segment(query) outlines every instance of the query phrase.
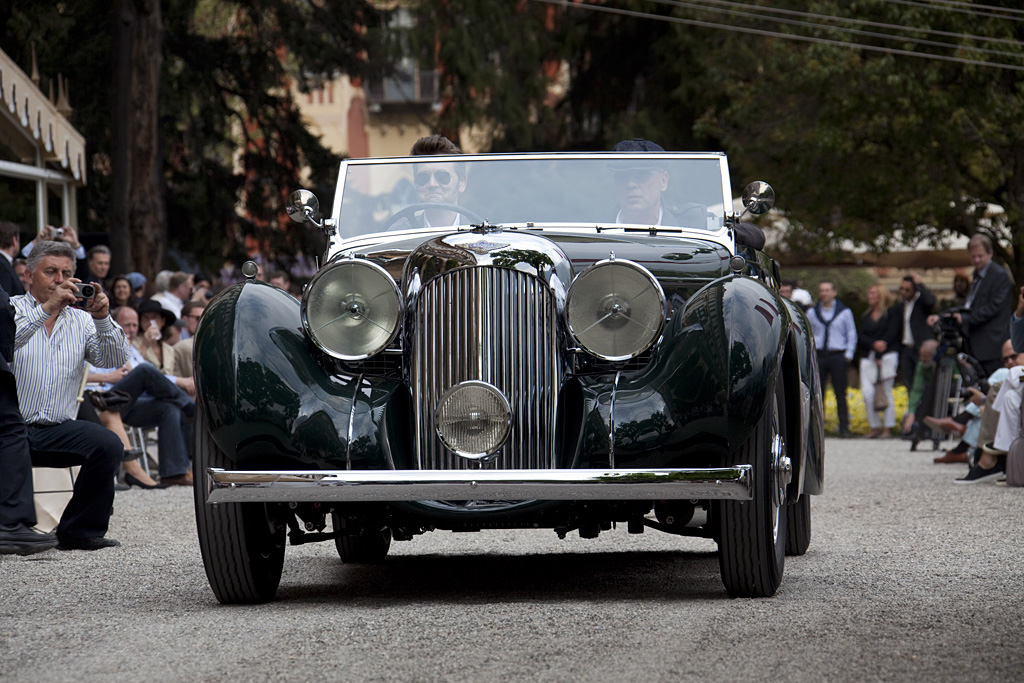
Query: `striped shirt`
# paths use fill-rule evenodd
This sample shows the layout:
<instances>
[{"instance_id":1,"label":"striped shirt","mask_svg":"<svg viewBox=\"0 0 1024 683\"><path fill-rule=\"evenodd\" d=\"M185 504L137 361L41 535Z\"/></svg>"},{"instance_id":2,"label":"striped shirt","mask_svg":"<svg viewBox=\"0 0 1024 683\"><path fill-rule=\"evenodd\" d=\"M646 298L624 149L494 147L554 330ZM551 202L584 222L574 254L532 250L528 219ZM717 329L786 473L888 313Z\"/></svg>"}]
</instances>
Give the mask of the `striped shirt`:
<instances>
[{"instance_id":1,"label":"striped shirt","mask_svg":"<svg viewBox=\"0 0 1024 683\"><path fill-rule=\"evenodd\" d=\"M86 311L69 307L62 308L51 333L47 334L44 324L49 316L30 293L10 298L15 309L16 332L14 357L11 364L17 383L20 407L26 423L43 425L56 424L75 419L78 411L77 397L89 363L103 367L119 367L128 359L129 344L122 329L108 316L97 321Z\"/></svg>"}]
</instances>

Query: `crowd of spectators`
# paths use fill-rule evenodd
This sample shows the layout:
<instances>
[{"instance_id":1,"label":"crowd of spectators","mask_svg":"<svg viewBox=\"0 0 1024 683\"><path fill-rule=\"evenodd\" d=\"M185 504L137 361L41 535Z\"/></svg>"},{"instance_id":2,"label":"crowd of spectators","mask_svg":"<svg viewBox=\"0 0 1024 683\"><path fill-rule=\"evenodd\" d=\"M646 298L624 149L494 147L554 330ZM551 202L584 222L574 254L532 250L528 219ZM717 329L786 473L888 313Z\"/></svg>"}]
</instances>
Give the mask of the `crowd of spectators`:
<instances>
[{"instance_id":1,"label":"crowd of spectators","mask_svg":"<svg viewBox=\"0 0 1024 683\"><path fill-rule=\"evenodd\" d=\"M0 221L0 553L30 554L56 547L63 550L95 550L120 545L105 536L116 490L134 486L145 490L192 485L193 423L196 408L192 358L193 336L210 300L221 283L201 273L162 271L149 278L139 272L113 273L110 248L100 245L84 250L73 227L45 228L35 239L22 246L19 225ZM52 535L35 530L31 466L61 467L80 466L71 499ZM158 477L151 476L139 461L146 447L128 435L133 429L156 430ZM273 271L270 280L295 296L288 271ZM94 284L95 294L90 298L82 295L80 284Z\"/></svg>"},{"instance_id":2,"label":"crowd of spectators","mask_svg":"<svg viewBox=\"0 0 1024 683\"><path fill-rule=\"evenodd\" d=\"M952 434L961 441L934 462L969 464L969 472L955 481L960 484L997 480L1004 476L1006 451L1020 432L1022 380L1024 376L1024 287L1020 288L1014 309L1015 289L1006 270L993 260L994 248L988 236L977 234L967 243L972 265L971 277L958 273L953 281L953 304L939 311L936 298L915 272L901 278L898 297L893 297L883 283L872 283L866 291L867 307L855 326L848 308L838 299L833 282L821 282L817 304L796 293L803 292L795 281L783 281L779 292L805 309L815 337L822 392L830 379L835 390L839 436L848 436L849 414L845 394L848 370L859 358L858 375L869 427L866 438L892 437L896 424L895 403L892 394L896 380L906 385L909 405L900 422L899 436L915 441ZM962 404L964 408L949 415L947 407ZM939 372L944 363L948 371Z\"/></svg>"}]
</instances>

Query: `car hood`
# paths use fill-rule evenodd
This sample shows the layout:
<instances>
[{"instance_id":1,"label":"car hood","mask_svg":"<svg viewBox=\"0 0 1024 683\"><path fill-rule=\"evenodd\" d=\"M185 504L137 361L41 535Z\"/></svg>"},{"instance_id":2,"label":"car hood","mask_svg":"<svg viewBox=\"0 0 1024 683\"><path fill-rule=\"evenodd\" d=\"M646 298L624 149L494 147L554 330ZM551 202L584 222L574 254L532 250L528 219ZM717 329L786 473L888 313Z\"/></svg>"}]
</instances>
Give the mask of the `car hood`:
<instances>
[{"instance_id":1,"label":"car hood","mask_svg":"<svg viewBox=\"0 0 1024 683\"><path fill-rule=\"evenodd\" d=\"M628 233L584 235L578 233L538 232L528 232L552 241L570 259L575 274L594 263L612 257L630 260L644 266L658 279L715 279L727 273L730 254L725 247L713 241L692 238ZM386 268L397 281L401 281L403 267L410 254L425 241L439 237L436 233L427 236L419 235L393 240L374 246L362 246L355 251L357 255L373 261Z\"/></svg>"}]
</instances>

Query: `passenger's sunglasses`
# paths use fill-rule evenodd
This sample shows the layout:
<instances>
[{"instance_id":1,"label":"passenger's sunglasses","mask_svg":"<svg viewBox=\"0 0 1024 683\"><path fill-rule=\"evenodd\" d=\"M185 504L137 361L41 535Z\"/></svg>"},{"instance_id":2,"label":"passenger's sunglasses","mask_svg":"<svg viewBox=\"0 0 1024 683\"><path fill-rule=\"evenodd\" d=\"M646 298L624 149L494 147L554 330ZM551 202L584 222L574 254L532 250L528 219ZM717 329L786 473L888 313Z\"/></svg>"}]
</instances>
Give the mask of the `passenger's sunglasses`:
<instances>
[{"instance_id":1,"label":"passenger's sunglasses","mask_svg":"<svg viewBox=\"0 0 1024 683\"><path fill-rule=\"evenodd\" d=\"M430 181L432 175L440 185L446 185L450 183L452 178L452 173L445 171L436 171L430 172L422 171L415 174L415 182L417 186L426 186Z\"/></svg>"}]
</instances>

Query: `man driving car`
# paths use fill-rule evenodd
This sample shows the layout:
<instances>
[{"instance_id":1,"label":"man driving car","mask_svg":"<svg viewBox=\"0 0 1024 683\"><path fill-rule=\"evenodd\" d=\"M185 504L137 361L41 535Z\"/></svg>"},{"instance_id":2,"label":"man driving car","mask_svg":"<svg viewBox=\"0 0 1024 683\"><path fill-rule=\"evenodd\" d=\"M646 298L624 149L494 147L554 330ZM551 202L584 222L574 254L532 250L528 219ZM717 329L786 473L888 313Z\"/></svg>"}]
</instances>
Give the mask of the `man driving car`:
<instances>
[{"instance_id":1,"label":"man driving car","mask_svg":"<svg viewBox=\"0 0 1024 683\"><path fill-rule=\"evenodd\" d=\"M448 162L425 162L416 164L414 168L414 183L420 202L434 204L459 205L461 194L466 190L467 176L464 165ZM409 153L414 156L429 155L447 155L462 154L461 149L450 140L439 134L418 139ZM455 226L465 222L458 212L447 209L435 208L424 211L421 221L423 227Z\"/></svg>"}]
</instances>

